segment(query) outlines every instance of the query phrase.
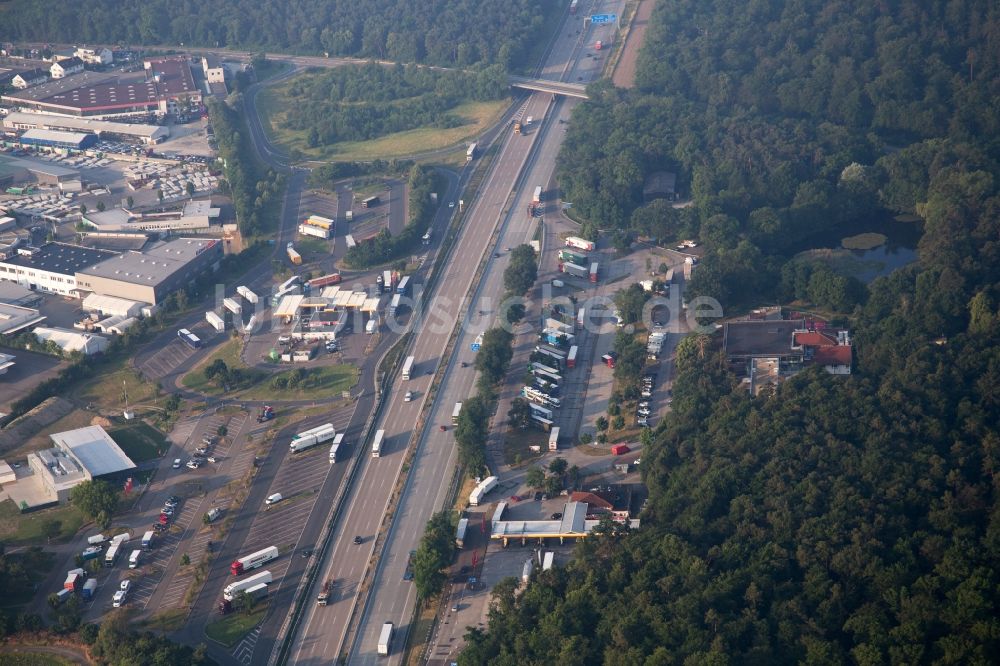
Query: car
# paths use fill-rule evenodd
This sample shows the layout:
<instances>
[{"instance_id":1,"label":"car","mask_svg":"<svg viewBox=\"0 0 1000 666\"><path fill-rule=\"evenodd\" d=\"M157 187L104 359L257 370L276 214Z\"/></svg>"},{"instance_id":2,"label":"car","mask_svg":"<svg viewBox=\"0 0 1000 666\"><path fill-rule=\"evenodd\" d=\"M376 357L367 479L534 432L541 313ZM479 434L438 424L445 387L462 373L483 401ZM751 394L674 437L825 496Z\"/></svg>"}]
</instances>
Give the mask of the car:
<instances>
[{"instance_id":1,"label":"car","mask_svg":"<svg viewBox=\"0 0 1000 666\"><path fill-rule=\"evenodd\" d=\"M651 414L650 410L646 409L640 409L636 411L638 415L643 417L647 417Z\"/></svg>"},{"instance_id":2,"label":"car","mask_svg":"<svg viewBox=\"0 0 1000 666\"><path fill-rule=\"evenodd\" d=\"M172 517L174 514L174 509L170 507L166 506L161 510L161 515L165 515L168 517Z\"/></svg>"},{"instance_id":3,"label":"car","mask_svg":"<svg viewBox=\"0 0 1000 666\"><path fill-rule=\"evenodd\" d=\"M181 497L174 495L172 495L167 498L167 502L178 503L181 501Z\"/></svg>"},{"instance_id":4,"label":"car","mask_svg":"<svg viewBox=\"0 0 1000 666\"><path fill-rule=\"evenodd\" d=\"M636 423L640 426L644 426L642 427L648 426L648 419L645 417L638 417Z\"/></svg>"},{"instance_id":5,"label":"car","mask_svg":"<svg viewBox=\"0 0 1000 666\"><path fill-rule=\"evenodd\" d=\"M210 456L206 459L211 463L217 463L218 461L218 459L214 456Z\"/></svg>"},{"instance_id":6,"label":"car","mask_svg":"<svg viewBox=\"0 0 1000 666\"><path fill-rule=\"evenodd\" d=\"M201 447L195 450L196 455L203 456L207 453L207 448L203 447Z\"/></svg>"},{"instance_id":7,"label":"car","mask_svg":"<svg viewBox=\"0 0 1000 666\"><path fill-rule=\"evenodd\" d=\"M448 205L449 208L454 208L455 204L455 202L454 201L450 201Z\"/></svg>"},{"instance_id":8,"label":"car","mask_svg":"<svg viewBox=\"0 0 1000 666\"><path fill-rule=\"evenodd\" d=\"M640 393L641 397L648 398L652 395L651 391L647 390L644 390Z\"/></svg>"},{"instance_id":9,"label":"car","mask_svg":"<svg viewBox=\"0 0 1000 666\"><path fill-rule=\"evenodd\" d=\"M358 545L362 544L363 540L361 536L355 536L353 540L354 545Z\"/></svg>"},{"instance_id":10,"label":"car","mask_svg":"<svg viewBox=\"0 0 1000 666\"><path fill-rule=\"evenodd\" d=\"M549 497L547 493L543 493L542 496L542 500L544 501L549 499Z\"/></svg>"},{"instance_id":11,"label":"car","mask_svg":"<svg viewBox=\"0 0 1000 666\"><path fill-rule=\"evenodd\" d=\"M313 554L313 550L309 548L308 548L301 550L301 556L304 558L309 558Z\"/></svg>"},{"instance_id":12,"label":"car","mask_svg":"<svg viewBox=\"0 0 1000 666\"><path fill-rule=\"evenodd\" d=\"M451 609L452 612L456 612L459 610L459 606L456 602L456 604L452 604Z\"/></svg>"},{"instance_id":13,"label":"car","mask_svg":"<svg viewBox=\"0 0 1000 666\"><path fill-rule=\"evenodd\" d=\"M113 597L113 608L119 608L124 605L126 593L121 590L116 591Z\"/></svg>"},{"instance_id":14,"label":"car","mask_svg":"<svg viewBox=\"0 0 1000 666\"><path fill-rule=\"evenodd\" d=\"M126 579L121 581L120 586L120 590L124 592L128 591L130 587L130 580Z\"/></svg>"},{"instance_id":15,"label":"car","mask_svg":"<svg viewBox=\"0 0 1000 666\"><path fill-rule=\"evenodd\" d=\"M648 408L651 404L647 401L643 401L638 404L639 409L640 408Z\"/></svg>"},{"instance_id":16,"label":"car","mask_svg":"<svg viewBox=\"0 0 1000 666\"><path fill-rule=\"evenodd\" d=\"M498 258L502 255L498 252L494 252L493 256L495 257L493 258Z\"/></svg>"},{"instance_id":17,"label":"car","mask_svg":"<svg viewBox=\"0 0 1000 666\"><path fill-rule=\"evenodd\" d=\"M542 492L537 490L534 494L534 500L536 501L540 501L542 497Z\"/></svg>"},{"instance_id":18,"label":"car","mask_svg":"<svg viewBox=\"0 0 1000 666\"><path fill-rule=\"evenodd\" d=\"M180 458L176 459L174 459L172 466L175 470L181 467L182 462Z\"/></svg>"},{"instance_id":19,"label":"car","mask_svg":"<svg viewBox=\"0 0 1000 666\"><path fill-rule=\"evenodd\" d=\"M404 396L404 402L408 402L412 401L413 397L413 395L412 391L407 391Z\"/></svg>"},{"instance_id":20,"label":"car","mask_svg":"<svg viewBox=\"0 0 1000 666\"><path fill-rule=\"evenodd\" d=\"M272 505L282 501L283 497L281 493L275 493L267 497L265 501L266 505Z\"/></svg>"},{"instance_id":21,"label":"car","mask_svg":"<svg viewBox=\"0 0 1000 666\"><path fill-rule=\"evenodd\" d=\"M16 463L12 463L11 466L14 469L18 469L22 466L20 465L22 464L14 462Z\"/></svg>"},{"instance_id":22,"label":"car","mask_svg":"<svg viewBox=\"0 0 1000 666\"><path fill-rule=\"evenodd\" d=\"M440 425L439 427L440 431L445 432L447 429L448 428L444 425Z\"/></svg>"},{"instance_id":23,"label":"car","mask_svg":"<svg viewBox=\"0 0 1000 666\"><path fill-rule=\"evenodd\" d=\"M556 512L551 514L551 519L554 520L560 520L563 516L564 515L560 512Z\"/></svg>"},{"instance_id":24,"label":"car","mask_svg":"<svg viewBox=\"0 0 1000 666\"><path fill-rule=\"evenodd\" d=\"M286 345L290 343L292 338L288 335L280 335L277 341L279 345Z\"/></svg>"},{"instance_id":25,"label":"car","mask_svg":"<svg viewBox=\"0 0 1000 666\"><path fill-rule=\"evenodd\" d=\"M640 466L641 462L641 458L636 458L636 460L632 463L636 466Z\"/></svg>"}]
</instances>

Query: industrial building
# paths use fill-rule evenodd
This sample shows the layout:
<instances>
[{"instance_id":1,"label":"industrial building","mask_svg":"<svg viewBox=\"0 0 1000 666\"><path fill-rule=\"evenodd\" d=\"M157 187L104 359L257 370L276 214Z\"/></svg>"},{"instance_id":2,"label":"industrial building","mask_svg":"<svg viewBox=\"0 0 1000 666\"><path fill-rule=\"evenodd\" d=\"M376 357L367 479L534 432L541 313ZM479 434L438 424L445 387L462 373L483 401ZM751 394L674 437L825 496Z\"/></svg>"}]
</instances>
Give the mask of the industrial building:
<instances>
[{"instance_id":1,"label":"industrial building","mask_svg":"<svg viewBox=\"0 0 1000 666\"><path fill-rule=\"evenodd\" d=\"M126 252L78 270L76 282L80 289L156 305L160 303L172 292L183 288L205 272L215 270L223 255L223 244L217 239L180 238L161 243L143 251Z\"/></svg>"},{"instance_id":2,"label":"industrial building","mask_svg":"<svg viewBox=\"0 0 1000 666\"><path fill-rule=\"evenodd\" d=\"M34 129L25 131L18 140L22 146L28 146L76 150L83 150L97 143L98 137L94 134L38 129Z\"/></svg>"},{"instance_id":3,"label":"industrial building","mask_svg":"<svg viewBox=\"0 0 1000 666\"><path fill-rule=\"evenodd\" d=\"M201 103L202 93L195 84L189 61L182 57L147 59L143 73L100 72L86 71L2 96L3 103L21 110L84 117L100 118L154 113L163 114L176 112L179 103Z\"/></svg>"},{"instance_id":4,"label":"industrial building","mask_svg":"<svg viewBox=\"0 0 1000 666\"><path fill-rule=\"evenodd\" d=\"M135 465L101 426L95 425L69 431L51 434L53 448L28 454L28 465L34 473L33 477L46 493L49 501L66 502L73 487L86 480L114 478L135 469ZM17 483L24 483L27 479L22 479Z\"/></svg>"},{"instance_id":5,"label":"industrial building","mask_svg":"<svg viewBox=\"0 0 1000 666\"><path fill-rule=\"evenodd\" d=\"M225 72L224 68L216 55L212 54L208 54L202 57L202 68L207 82L212 83L225 82Z\"/></svg>"},{"instance_id":6,"label":"industrial building","mask_svg":"<svg viewBox=\"0 0 1000 666\"><path fill-rule=\"evenodd\" d=\"M6 188L16 184L35 183L47 185L56 185L65 191L79 191L81 187L81 179L79 171L52 162L13 157L0 153L0 187Z\"/></svg>"},{"instance_id":7,"label":"industrial building","mask_svg":"<svg viewBox=\"0 0 1000 666\"><path fill-rule=\"evenodd\" d=\"M91 133L104 140L119 140L136 141L146 144L158 144L170 136L168 127L155 125L124 123L68 116L62 116L40 113L28 113L14 112L6 116L3 120L4 127L9 130L23 130L40 129L87 133Z\"/></svg>"},{"instance_id":8,"label":"industrial building","mask_svg":"<svg viewBox=\"0 0 1000 666\"><path fill-rule=\"evenodd\" d=\"M101 232L116 232L185 231L206 230L219 219L220 209L212 206L209 200L187 201L181 210L151 213L134 213L122 208L117 208L104 211L88 212L82 216L82 222Z\"/></svg>"},{"instance_id":9,"label":"industrial building","mask_svg":"<svg viewBox=\"0 0 1000 666\"><path fill-rule=\"evenodd\" d=\"M42 342L54 342L64 353L80 352L85 355L91 355L103 352L109 347L109 338L87 332L81 332L70 329L55 327L36 327L33 332Z\"/></svg>"},{"instance_id":10,"label":"industrial building","mask_svg":"<svg viewBox=\"0 0 1000 666\"><path fill-rule=\"evenodd\" d=\"M4 303L0 303L0 335L11 335L32 327L42 323L46 318L36 309Z\"/></svg>"},{"instance_id":11,"label":"industrial building","mask_svg":"<svg viewBox=\"0 0 1000 666\"><path fill-rule=\"evenodd\" d=\"M107 317L115 316L123 318L133 318L141 316L146 303L110 296L91 293L83 300L82 309L88 312L95 312Z\"/></svg>"},{"instance_id":12,"label":"industrial building","mask_svg":"<svg viewBox=\"0 0 1000 666\"><path fill-rule=\"evenodd\" d=\"M15 282L34 290L68 296L79 296L77 280L77 272L116 256L115 252L62 243L49 243L39 247L21 247L5 258L0 259L0 279Z\"/></svg>"},{"instance_id":13,"label":"industrial building","mask_svg":"<svg viewBox=\"0 0 1000 666\"><path fill-rule=\"evenodd\" d=\"M0 280L0 303L2 303L24 307L32 307L38 304L42 299L42 295L19 284L10 281Z\"/></svg>"}]
</instances>

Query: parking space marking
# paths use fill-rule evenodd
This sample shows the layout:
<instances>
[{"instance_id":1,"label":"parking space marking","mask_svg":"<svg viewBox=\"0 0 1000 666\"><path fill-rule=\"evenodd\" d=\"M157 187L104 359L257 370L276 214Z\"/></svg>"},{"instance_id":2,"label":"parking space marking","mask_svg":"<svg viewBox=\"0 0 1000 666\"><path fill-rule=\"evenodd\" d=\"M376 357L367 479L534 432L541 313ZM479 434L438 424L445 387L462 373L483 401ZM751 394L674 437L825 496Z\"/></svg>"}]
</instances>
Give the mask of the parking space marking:
<instances>
[{"instance_id":1,"label":"parking space marking","mask_svg":"<svg viewBox=\"0 0 1000 666\"><path fill-rule=\"evenodd\" d=\"M260 624L257 627L243 638L233 652L233 656L242 664L250 664L255 647L261 631Z\"/></svg>"}]
</instances>

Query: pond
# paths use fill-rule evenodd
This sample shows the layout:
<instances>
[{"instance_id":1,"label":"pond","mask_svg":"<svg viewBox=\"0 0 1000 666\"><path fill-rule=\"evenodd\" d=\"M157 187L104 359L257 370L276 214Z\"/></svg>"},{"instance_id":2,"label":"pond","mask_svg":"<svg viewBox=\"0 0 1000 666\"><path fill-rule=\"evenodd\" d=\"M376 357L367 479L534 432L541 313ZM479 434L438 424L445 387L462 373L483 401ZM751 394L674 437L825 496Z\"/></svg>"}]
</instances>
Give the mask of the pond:
<instances>
[{"instance_id":1,"label":"pond","mask_svg":"<svg viewBox=\"0 0 1000 666\"><path fill-rule=\"evenodd\" d=\"M886 212L878 216L860 220L833 230L828 230L810 237L801 244L801 251L795 256L822 261L841 274L854 276L866 283L871 283L875 278L887 275L917 259L916 247L923 232L923 223L917 219L896 219ZM861 235L881 235L885 240L880 243L875 242L865 245L870 249L845 249L843 241Z\"/></svg>"}]
</instances>

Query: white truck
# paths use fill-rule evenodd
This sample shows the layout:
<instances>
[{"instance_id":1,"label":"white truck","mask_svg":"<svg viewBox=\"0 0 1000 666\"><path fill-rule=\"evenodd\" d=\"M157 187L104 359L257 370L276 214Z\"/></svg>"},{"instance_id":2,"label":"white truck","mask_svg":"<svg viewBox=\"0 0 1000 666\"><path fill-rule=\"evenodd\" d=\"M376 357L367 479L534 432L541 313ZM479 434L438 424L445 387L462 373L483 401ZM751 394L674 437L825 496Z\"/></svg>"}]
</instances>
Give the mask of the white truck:
<instances>
[{"instance_id":1,"label":"white truck","mask_svg":"<svg viewBox=\"0 0 1000 666\"><path fill-rule=\"evenodd\" d=\"M141 550L136 549L131 552L129 559L129 569L134 569L138 567L142 552Z\"/></svg>"},{"instance_id":2,"label":"white truck","mask_svg":"<svg viewBox=\"0 0 1000 666\"><path fill-rule=\"evenodd\" d=\"M294 435L289 446L292 453L299 452L320 444L333 440L336 435L336 430L332 424L328 423Z\"/></svg>"},{"instance_id":3,"label":"white truck","mask_svg":"<svg viewBox=\"0 0 1000 666\"><path fill-rule=\"evenodd\" d=\"M205 314L205 319L217 332L225 332L225 320L213 311L207 311Z\"/></svg>"},{"instance_id":4,"label":"white truck","mask_svg":"<svg viewBox=\"0 0 1000 666\"><path fill-rule=\"evenodd\" d=\"M338 433L334 439L329 451L329 463L332 464L337 462L339 449L343 442L344 437L344 433Z\"/></svg>"},{"instance_id":5,"label":"white truck","mask_svg":"<svg viewBox=\"0 0 1000 666\"><path fill-rule=\"evenodd\" d=\"M237 294L241 296L251 304L257 304L259 299L257 295L246 286L238 286L236 290Z\"/></svg>"},{"instance_id":6,"label":"white truck","mask_svg":"<svg viewBox=\"0 0 1000 666\"><path fill-rule=\"evenodd\" d=\"M239 575L251 569L257 568L270 561L277 558L280 554L277 547L271 546L238 559L232 562L230 568L232 575Z\"/></svg>"},{"instance_id":7,"label":"white truck","mask_svg":"<svg viewBox=\"0 0 1000 666\"><path fill-rule=\"evenodd\" d=\"M478 506L483 497L491 490L498 485L498 478L495 476L490 476L480 482L472 492L470 495L469 500L470 505L474 506Z\"/></svg>"},{"instance_id":8,"label":"white truck","mask_svg":"<svg viewBox=\"0 0 1000 666\"><path fill-rule=\"evenodd\" d=\"M227 297L223 299L223 307L228 310L233 314L239 316L242 311L242 307L240 303L236 299Z\"/></svg>"},{"instance_id":9,"label":"white truck","mask_svg":"<svg viewBox=\"0 0 1000 666\"><path fill-rule=\"evenodd\" d=\"M273 581L272 574L268 569L247 578L230 584L225 587L223 592L223 596L226 601L233 601L236 594L242 591L247 591L261 584L269 584Z\"/></svg>"},{"instance_id":10,"label":"white truck","mask_svg":"<svg viewBox=\"0 0 1000 666\"><path fill-rule=\"evenodd\" d=\"M385 622L382 627L379 638L377 648L377 654L380 656L389 656L391 649L391 645L394 632L394 626L392 622Z\"/></svg>"}]
</instances>

